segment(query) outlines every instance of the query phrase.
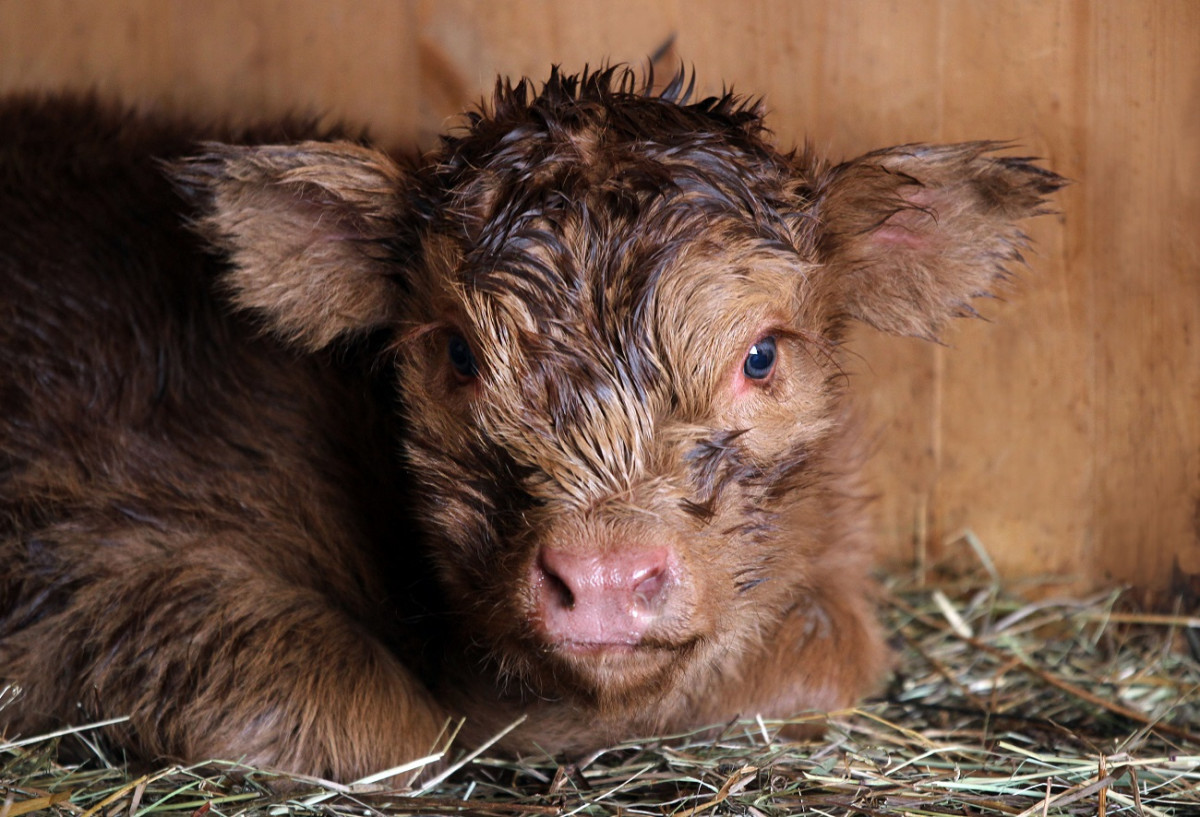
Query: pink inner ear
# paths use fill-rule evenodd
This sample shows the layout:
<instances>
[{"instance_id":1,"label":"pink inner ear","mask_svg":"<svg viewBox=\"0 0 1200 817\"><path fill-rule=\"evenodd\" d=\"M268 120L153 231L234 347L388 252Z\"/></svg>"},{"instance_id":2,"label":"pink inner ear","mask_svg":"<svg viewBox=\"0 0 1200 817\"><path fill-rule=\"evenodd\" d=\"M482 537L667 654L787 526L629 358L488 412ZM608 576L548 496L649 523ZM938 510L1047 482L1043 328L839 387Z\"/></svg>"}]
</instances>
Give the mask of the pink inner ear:
<instances>
[{"instance_id":1,"label":"pink inner ear","mask_svg":"<svg viewBox=\"0 0 1200 817\"><path fill-rule=\"evenodd\" d=\"M872 242L887 247L900 247L914 249L921 249L928 246L931 231L936 228L938 218L935 197L932 191L925 188L913 186L905 190L902 199L907 205L890 216L870 234Z\"/></svg>"},{"instance_id":2,"label":"pink inner ear","mask_svg":"<svg viewBox=\"0 0 1200 817\"><path fill-rule=\"evenodd\" d=\"M920 249L928 244L925 236L906 227L892 223L894 218L888 221L885 225L877 229L872 235L872 243L887 247L900 247L914 249Z\"/></svg>"}]
</instances>

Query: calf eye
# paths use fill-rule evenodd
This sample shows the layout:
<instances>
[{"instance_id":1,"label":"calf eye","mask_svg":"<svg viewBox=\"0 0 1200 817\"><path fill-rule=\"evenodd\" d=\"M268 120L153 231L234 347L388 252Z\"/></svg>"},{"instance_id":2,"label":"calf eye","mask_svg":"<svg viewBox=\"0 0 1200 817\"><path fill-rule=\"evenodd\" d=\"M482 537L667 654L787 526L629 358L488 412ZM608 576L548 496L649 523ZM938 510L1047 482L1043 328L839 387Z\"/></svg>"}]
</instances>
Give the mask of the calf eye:
<instances>
[{"instance_id":1,"label":"calf eye","mask_svg":"<svg viewBox=\"0 0 1200 817\"><path fill-rule=\"evenodd\" d=\"M746 357L743 367L744 374L750 379L759 380L767 378L772 372L776 359L776 341L774 337L768 336L755 343L750 349Z\"/></svg>"},{"instance_id":2,"label":"calf eye","mask_svg":"<svg viewBox=\"0 0 1200 817\"><path fill-rule=\"evenodd\" d=\"M478 371L475 357L468 343L461 336L453 335L448 340L448 355L451 363L460 379L464 381L474 379L477 375Z\"/></svg>"}]
</instances>

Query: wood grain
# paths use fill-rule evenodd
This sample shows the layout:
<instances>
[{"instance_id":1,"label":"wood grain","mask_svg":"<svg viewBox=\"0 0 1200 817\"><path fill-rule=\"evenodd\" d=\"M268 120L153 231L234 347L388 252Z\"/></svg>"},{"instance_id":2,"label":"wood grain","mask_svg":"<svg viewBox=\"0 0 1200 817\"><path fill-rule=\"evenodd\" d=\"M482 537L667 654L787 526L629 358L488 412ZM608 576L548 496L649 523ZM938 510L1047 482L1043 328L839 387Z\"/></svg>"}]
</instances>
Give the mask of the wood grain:
<instances>
[{"instance_id":1,"label":"wood grain","mask_svg":"<svg viewBox=\"0 0 1200 817\"><path fill-rule=\"evenodd\" d=\"M1007 577L1048 577L1073 588L1124 581L1163 591L1176 569L1200 582L1200 135L1200 4L1188 0L1135 3L1019 0L1015 2L779 0L634 2L625 0L483 2L479 0L208 0L111 0L103 4L57 0L0 0L0 89L89 88L167 110L237 118L302 109L366 124L389 145L425 145L489 92L496 74L544 76L553 62L573 70L608 59L641 63L656 51L697 70L702 92L718 92L724 83L765 98L780 143L810 142L837 158L880 146L920 140L1009 139L1078 182L1060 197L1061 214L1029 226L1037 247L1014 289L980 308L989 321L960 322L947 333L944 346L857 332L850 367L877 443L869 474L880 498L876 508L890 561L951 558L968 553L955 534L972 529Z\"/></svg>"}]
</instances>

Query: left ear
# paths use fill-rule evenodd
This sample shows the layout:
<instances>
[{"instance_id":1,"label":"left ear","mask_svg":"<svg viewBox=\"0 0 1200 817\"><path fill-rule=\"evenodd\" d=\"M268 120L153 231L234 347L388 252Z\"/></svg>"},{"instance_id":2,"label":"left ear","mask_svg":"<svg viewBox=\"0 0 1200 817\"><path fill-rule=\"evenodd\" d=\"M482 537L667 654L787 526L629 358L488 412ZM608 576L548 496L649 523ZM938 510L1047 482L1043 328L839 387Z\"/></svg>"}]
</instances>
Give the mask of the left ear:
<instances>
[{"instance_id":1,"label":"left ear","mask_svg":"<svg viewBox=\"0 0 1200 817\"><path fill-rule=\"evenodd\" d=\"M826 171L817 179L815 208L819 270L814 273L827 320L835 332L847 318L858 319L887 332L935 339L946 318L976 314L969 299L989 293L996 280L1005 276L1027 242L1017 223L1024 218L1048 212L1045 197L1067 183L1064 179L1027 159L992 156L998 143L980 142L946 146L906 145L870 153Z\"/></svg>"},{"instance_id":2,"label":"left ear","mask_svg":"<svg viewBox=\"0 0 1200 817\"><path fill-rule=\"evenodd\" d=\"M384 244L397 235L405 217L404 172L384 153L347 142L305 142L292 145L233 146L210 143L204 153L167 166L179 191L197 207L193 228L231 260L222 280L236 306L256 312L274 332L304 350L316 351L343 335L370 330L391 320L398 293L393 277L400 271L386 256Z\"/></svg>"}]
</instances>

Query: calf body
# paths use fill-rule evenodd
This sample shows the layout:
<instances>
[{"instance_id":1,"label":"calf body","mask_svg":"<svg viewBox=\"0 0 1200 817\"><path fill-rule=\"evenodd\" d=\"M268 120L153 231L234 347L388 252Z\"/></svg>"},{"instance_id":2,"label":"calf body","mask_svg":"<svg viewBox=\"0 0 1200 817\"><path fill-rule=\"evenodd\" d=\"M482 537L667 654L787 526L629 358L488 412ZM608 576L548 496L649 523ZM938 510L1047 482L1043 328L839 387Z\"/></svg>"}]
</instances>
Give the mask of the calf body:
<instances>
[{"instance_id":1,"label":"calf body","mask_svg":"<svg viewBox=\"0 0 1200 817\"><path fill-rule=\"evenodd\" d=\"M897 147L836 166L769 146L757 110L731 97L688 103L678 81L659 96L637 91L629 73L608 71L498 87L493 104L426 158L400 162L359 143L289 125L236 134L132 115L86 102L10 100L0 107L0 677L24 691L0 716L10 733L128 714L113 735L141 754L194 760L222 756L345 779L428 753L447 717L465 717L467 738L481 738L526 715L507 747L577 752L632 735L849 705L878 682L885 656L871 610L870 556L854 428L847 420L838 350L849 320L927 338L1003 274L1022 241L1014 222L1035 213L1061 180L1025 160L992 157L990 144Z\"/></svg>"}]
</instances>

